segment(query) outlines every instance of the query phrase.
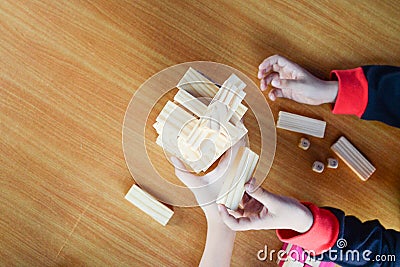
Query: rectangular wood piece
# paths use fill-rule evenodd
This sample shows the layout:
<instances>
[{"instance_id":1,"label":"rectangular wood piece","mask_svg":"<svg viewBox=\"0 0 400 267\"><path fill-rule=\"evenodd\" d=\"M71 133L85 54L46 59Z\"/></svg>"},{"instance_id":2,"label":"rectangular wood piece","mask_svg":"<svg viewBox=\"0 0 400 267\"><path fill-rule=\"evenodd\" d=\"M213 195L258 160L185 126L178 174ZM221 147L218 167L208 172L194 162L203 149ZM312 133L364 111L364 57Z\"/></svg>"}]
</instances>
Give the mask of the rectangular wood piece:
<instances>
[{"instance_id":1,"label":"rectangular wood piece","mask_svg":"<svg viewBox=\"0 0 400 267\"><path fill-rule=\"evenodd\" d=\"M237 209L245 191L244 186L246 182L250 179L254 171L258 161L259 156L248 148L246 147L241 147L238 152L235 158L231 169L229 170L224 182L216 203L225 205L228 208L232 210L237 210Z\"/></svg>"},{"instance_id":2,"label":"rectangular wood piece","mask_svg":"<svg viewBox=\"0 0 400 267\"><path fill-rule=\"evenodd\" d=\"M277 123L277 128L279 128L287 130L301 133L321 138L325 137L324 136L326 126L326 122L319 120L299 115L287 112L279 111L279 117Z\"/></svg>"},{"instance_id":3,"label":"rectangular wood piece","mask_svg":"<svg viewBox=\"0 0 400 267\"><path fill-rule=\"evenodd\" d=\"M127 193L125 197L128 201L147 214L164 226L166 225L174 213L173 211L146 192L140 188L135 184L134 184Z\"/></svg>"},{"instance_id":4,"label":"rectangular wood piece","mask_svg":"<svg viewBox=\"0 0 400 267\"><path fill-rule=\"evenodd\" d=\"M211 81L199 72L194 69L190 67L179 82L178 81L177 88L189 92L192 96L197 97L203 97L208 98L210 102L220 89L215 83ZM235 119L239 120L243 117L246 112L248 108L242 104L239 104L235 113L236 113ZM235 79L234 81L229 81L229 85L233 84L241 88L242 84ZM209 102L205 104L209 105Z\"/></svg>"},{"instance_id":5,"label":"rectangular wood piece","mask_svg":"<svg viewBox=\"0 0 400 267\"><path fill-rule=\"evenodd\" d=\"M338 139L339 140L330 147L360 178L364 181L368 180L370 176L374 173L376 169L357 149L354 145L352 145L350 141L343 136Z\"/></svg>"}]
</instances>

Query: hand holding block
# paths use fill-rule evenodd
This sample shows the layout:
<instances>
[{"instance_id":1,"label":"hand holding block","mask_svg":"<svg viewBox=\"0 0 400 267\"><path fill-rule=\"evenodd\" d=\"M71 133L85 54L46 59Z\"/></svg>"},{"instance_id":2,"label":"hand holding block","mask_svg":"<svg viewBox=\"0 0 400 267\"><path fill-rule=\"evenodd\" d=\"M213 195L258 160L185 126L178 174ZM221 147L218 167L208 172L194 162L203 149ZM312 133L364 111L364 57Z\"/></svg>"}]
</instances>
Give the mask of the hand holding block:
<instances>
[{"instance_id":1,"label":"hand holding block","mask_svg":"<svg viewBox=\"0 0 400 267\"><path fill-rule=\"evenodd\" d=\"M313 163L312 170L319 173L322 173L324 169L324 164L322 162L316 161Z\"/></svg>"},{"instance_id":2,"label":"hand holding block","mask_svg":"<svg viewBox=\"0 0 400 267\"><path fill-rule=\"evenodd\" d=\"M338 166L338 160L334 158L328 158L327 161L327 167L329 168L336 169Z\"/></svg>"},{"instance_id":3,"label":"hand holding block","mask_svg":"<svg viewBox=\"0 0 400 267\"><path fill-rule=\"evenodd\" d=\"M309 140L305 138L301 138L299 143L298 145L301 149L306 150L308 150L310 146L310 142Z\"/></svg>"},{"instance_id":4,"label":"hand holding block","mask_svg":"<svg viewBox=\"0 0 400 267\"><path fill-rule=\"evenodd\" d=\"M128 201L143 211L164 226L168 223L169 220L172 216L174 212L166 206L157 200L152 196L134 184L127 193L125 197Z\"/></svg>"},{"instance_id":5,"label":"hand holding block","mask_svg":"<svg viewBox=\"0 0 400 267\"><path fill-rule=\"evenodd\" d=\"M232 210L237 210L239 203L242 198L245 191L244 185L251 177L254 171L258 161L259 156L248 148L246 147L241 147L238 152L235 158L231 168L228 172L218 197L216 203L225 205L228 208Z\"/></svg>"}]
</instances>

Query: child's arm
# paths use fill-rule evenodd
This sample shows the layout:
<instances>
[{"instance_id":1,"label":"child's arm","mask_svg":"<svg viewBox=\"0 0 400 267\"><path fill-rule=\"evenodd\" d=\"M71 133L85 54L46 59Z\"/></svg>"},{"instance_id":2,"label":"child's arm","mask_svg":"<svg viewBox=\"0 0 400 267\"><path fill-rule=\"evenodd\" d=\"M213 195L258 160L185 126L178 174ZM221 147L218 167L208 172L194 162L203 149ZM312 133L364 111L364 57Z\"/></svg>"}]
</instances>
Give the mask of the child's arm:
<instances>
[{"instance_id":1,"label":"child's arm","mask_svg":"<svg viewBox=\"0 0 400 267\"><path fill-rule=\"evenodd\" d=\"M400 68L391 66L364 66L355 69L347 70L335 70L331 72L331 77L339 81L339 91L333 111L336 114L353 114L363 119L370 120L377 120L396 127L400 127Z\"/></svg>"},{"instance_id":2,"label":"child's arm","mask_svg":"<svg viewBox=\"0 0 400 267\"><path fill-rule=\"evenodd\" d=\"M259 67L258 77L261 81L260 88L264 91L269 83L274 87L269 93L269 98L274 101L277 97L281 97L291 99L301 103L316 105L327 103L335 103L333 113L338 114L353 114L363 119L372 120L378 120L393 126L400 127L400 68L388 66L365 66L350 70L338 70L332 71L331 75L334 81L324 81L317 78L298 65L283 57L276 55L264 60Z\"/></svg>"},{"instance_id":3,"label":"child's arm","mask_svg":"<svg viewBox=\"0 0 400 267\"><path fill-rule=\"evenodd\" d=\"M322 254L324 260L328 261L332 256L336 258L335 262L343 267L350 266L399 266L400 260L400 233L391 229L386 229L376 220L362 222L354 216L345 216L344 212L340 210L332 208L323 208L324 210L328 210L335 215L339 223L339 229L338 240L330 250L331 256L329 255L329 251ZM353 259L349 251L355 252L355 256ZM344 257L339 256L342 250ZM357 253L359 253L359 257L357 259ZM337 251L337 253L333 253L331 252ZM346 243L345 247L342 246Z\"/></svg>"},{"instance_id":4,"label":"child's arm","mask_svg":"<svg viewBox=\"0 0 400 267\"><path fill-rule=\"evenodd\" d=\"M204 212L207 220L207 235L205 247L199 266L230 266L231 257L232 255L235 237L235 231L231 230L222 220L220 216L216 202L215 202L220 191L224 180L223 178L233 162L230 158L234 158L240 146L245 146L243 138L223 156L218 165L214 170L203 176L196 176L187 171L184 165L179 159L175 158L171 159L175 167L175 174L193 193L199 205Z\"/></svg>"},{"instance_id":5,"label":"child's arm","mask_svg":"<svg viewBox=\"0 0 400 267\"><path fill-rule=\"evenodd\" d=\"M376 262L375 255L394 255L398 263L400 256L400 233L393 230L387 230L376 220L363 223L353 216L345 216L342 211L331 208L320 208L311 203L301 203L291 198L275 195L260 188L254 191L251 187L246 186L247 193L243 210L239 210L236 217L229 214L225 207L220 207L220 212L223 219L228 226L236 231L268 229L277 229L277 235L283 241L300 246L307 250L315 252L319 259L323 256L323 260L336 262L342 266L362 266L374 264L378 266L395 266L396 261ZM357 250L360 256L358 260L345 255L347 250ZM336 242L341 239L345 239L347 244L341 253L339 247L343 242ZM372 253L366 252L363 257L362 253L368 250Z\"/></svg>"}]
</instances>

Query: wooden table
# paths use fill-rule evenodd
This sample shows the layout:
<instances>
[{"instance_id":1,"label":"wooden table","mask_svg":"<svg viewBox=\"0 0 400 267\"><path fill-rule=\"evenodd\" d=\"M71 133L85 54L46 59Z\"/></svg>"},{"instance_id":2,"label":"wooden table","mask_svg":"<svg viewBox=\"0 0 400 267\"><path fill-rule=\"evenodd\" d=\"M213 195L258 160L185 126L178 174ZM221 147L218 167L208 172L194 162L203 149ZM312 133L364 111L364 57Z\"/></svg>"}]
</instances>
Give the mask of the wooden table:
<instances>
[{"instance_id":1,"label":"wooden table","mask_svg":"<svg viewBox=\"0 0 400 267\"><path fill-rule=\"evenodd\" d=\"M400 65L400 7L396 1L276 1L73 1L4 1L0 1L0 82L1 94L0 215L0 265L37 266L51 265L66 266L191 266L199 264L205 240L206 222L200 208L174 208L175 214L168 225L163 227L126 201L123 196L134 182L125 164L121 141L121 131L125 110L135 90L153 74L177 63L199 60L214 61L229 65L243 72L255 82L258 64L267 56L278 53L289 57L322 78L328 78L330 69L345 69L367 64L387 64ZM274 164L263 186L271 191L324 205L335 206L364 220L378 218L385 227L400 230L400 130L375 122L362 121L352 116L333 116L328 105L313 107L282 100L273 103L267 100L275 117L280 109L327 120L327 136L323 139L311 138L312 146L308 152L300 151L296 144L302 135L281 130L277 130L277 149ZM348 137L370 160L378 169L369 181L363 183L342 162L338 170L329 170L319 175L309 169L314 160L323 160L332 154L329 147L341 135ZM274 262L259 262L255 254L266 245L271 249L279 249L281 243L272 231L251 231L238 234L232 260L233 266L274 266Z\"/></svg>"}]
</instances>

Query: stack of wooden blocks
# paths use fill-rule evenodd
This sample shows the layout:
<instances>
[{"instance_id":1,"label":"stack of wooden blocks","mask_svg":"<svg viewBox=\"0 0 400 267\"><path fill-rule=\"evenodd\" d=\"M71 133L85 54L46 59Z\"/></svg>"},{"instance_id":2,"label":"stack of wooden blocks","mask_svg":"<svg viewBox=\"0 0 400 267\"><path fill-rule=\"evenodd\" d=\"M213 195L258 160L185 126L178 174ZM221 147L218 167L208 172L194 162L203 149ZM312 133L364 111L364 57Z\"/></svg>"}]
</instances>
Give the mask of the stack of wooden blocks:
<instances>
[{"instance_id":1,"label":"stack of wooden blocks","mask_svg":"<svg viewBox=\"0 0 400 267\"><path fill-rule=\"evenodd\" d=\"M160 146L167 152L177 157L192 169L196 173L204 172L228 149L240 140L248 131L240 121L247 109L241 102L244 98L246 94L243 90L246 86L235 74L231 75L220 88L194 69L190 68L176 86L179 90L174 99L175 103L169 100L157 118L156 123L152 126L156 129L158 136L156 143ZM211 142L203 142L208 139Z\"/></svg>"},{"instance_id":2,"label":"stack of wooden blocks","mask_svg":"<svg viewBox=\"0 0 400 267\"><path fill-rule=\"evenodd\" d=\"M158 135L156 143L163 148L165 152L178 158L190 169L197 174L207 171L215 161L249 132L241 121L248 108L241 103L246 94L243 89L247 86L237 75L233 74L219 87L193 68L189 68L177 85L178 91L174 97L174 102L168 101L156 119L156 123L153 125ZM259 156L247 147L241 147L238 152L224 179L223 187L216 202L226 205L228 209L236 210L244 193L244 185L251 177L256 167ZM158 205L163 205L147 194L140 193L140 188L134 185L125 198L162 224L166 225L172 213ZM135 195L145 196L149 201L144 201ZM154 209L148 207L154 205Z\"/></svg>"}]
</instances>

